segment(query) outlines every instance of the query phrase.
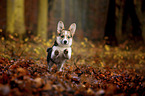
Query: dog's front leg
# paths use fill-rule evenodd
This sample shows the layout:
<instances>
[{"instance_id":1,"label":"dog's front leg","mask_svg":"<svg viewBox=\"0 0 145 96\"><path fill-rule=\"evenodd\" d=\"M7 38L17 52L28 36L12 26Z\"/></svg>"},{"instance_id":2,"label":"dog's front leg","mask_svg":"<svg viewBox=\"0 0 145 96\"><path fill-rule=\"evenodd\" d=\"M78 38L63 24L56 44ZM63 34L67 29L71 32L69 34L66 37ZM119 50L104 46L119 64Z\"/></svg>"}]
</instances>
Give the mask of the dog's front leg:
<instances>
[{"instance_id":1,"label":"dog's front leg","mask_svg":"<svg viewBox=\"0 0 145 96\"><path fill-rule=\"evenodd\" d=\"M65 49L63 53L64 55L65 60L66 59L70 59L71 57L71 51L69 50L68 52L68 49Z\"/></svg>"},{"instance_id":2,"label":"dog's front leg","mask_svg":"<svg viewBox=\"0 0 145 96\"><path fill-rule=\"evenodd\" d=\"M63 53L64 53L65 60L66 59L68 59L68 50L66 48Z\"/></svg>"},{"instance_id":3,"label":"dog's front leg","mask_svg":"<svg viewBox=\"0 0 145 96\"><path fill-rule=\"evenodd\" d=\"M48 69L51 73L51 68L55 62L55 61L57 58L59 54L59 51L57 50L53 51L52 51L51 57L49 57L49 58L48 62L49 60L48 65Z\"/></svg>"},{"instance_id":4,"label":"dog's front leg","mask_svg":"<svg viewBox=\"0 0 145 96\"><path fill-rule=\"evenodd\" d=\"M61 63L63 64L59 64L58 63L57 68L59 71L63 71L63 66L65 62L65 60Z\"/></svg>"}]
</instances>

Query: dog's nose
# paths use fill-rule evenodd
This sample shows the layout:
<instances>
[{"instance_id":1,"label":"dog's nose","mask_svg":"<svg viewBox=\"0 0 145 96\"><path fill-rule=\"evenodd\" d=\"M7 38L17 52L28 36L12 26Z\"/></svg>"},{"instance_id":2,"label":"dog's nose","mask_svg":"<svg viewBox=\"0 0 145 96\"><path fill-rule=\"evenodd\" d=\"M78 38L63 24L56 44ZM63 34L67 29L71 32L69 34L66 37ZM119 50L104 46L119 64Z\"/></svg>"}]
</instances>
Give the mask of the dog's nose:
<instances>
[{"instance_id":1,"label":"dog's nose","mask_svg":"<svg viewBox=\"0 0 145 96\"><path fill-rule=\"evenodd\" d=\"M65 39L64 44L67 44L67 41Z\"/></svg>"}]
</instances>

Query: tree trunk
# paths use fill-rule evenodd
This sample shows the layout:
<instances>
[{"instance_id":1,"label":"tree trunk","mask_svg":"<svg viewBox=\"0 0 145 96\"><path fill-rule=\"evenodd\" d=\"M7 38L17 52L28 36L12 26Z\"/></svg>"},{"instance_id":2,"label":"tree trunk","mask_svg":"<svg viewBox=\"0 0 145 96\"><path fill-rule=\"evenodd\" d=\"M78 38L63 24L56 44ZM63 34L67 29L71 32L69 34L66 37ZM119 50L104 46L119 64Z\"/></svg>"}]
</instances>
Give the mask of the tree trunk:
<instances>
[{"instance_id":1,"label":"tree trunk","mask_svg":"<svg viewBox=\"0 0 145 96\"><path fill-rule=\"evenodd\" d=\"M132 33L131 38L133 38L134 41L142 40L141 28L141 24L138 17L136 12L135 7L133 0L126 0L125 3L124 11L123 22L123 26L126 26L126 22L127 22L129 18L131 21L131 25L132 25L130 30L129 31L131 30Z\"/></svg>"},{"instance_id":2,"label":"tree trunk","mask_svg":"<svg viewBox=\"0 0 145 96\"><path fill-rule=\"evenodd\" d=\"M24 0L15 0L15 12L14 10L15 14L15 19L16 17L15 22L15 33L16 31L19 35L20 39L22 39L22 37L25 32L25 25L24 20L25 22L24 17Z\"/></svg>"},{"instance_id":3,"label":"tree trunk","mask_svg":"<svg viewBox=\"0 0 145 96\"><path fill-rule=\"evenodd\" d=\"M109 6L108 11L107 20L105 28L105 37L107 38L106 43L107 44L112 45L116 45L117 44L115 34L115 0L110 0L109 2Z\"/></svg>"},{"instance_id":4,"label":"tree trunk","mask_svg":"<svg viewBox=\"0 0 145 96\"><path fill-rule=\"evenodd\" d=\"M47 15L48 11L47 8L48 10L48 0L39 0L38 11L38 24L37 29L38 27L37 31L37 35L41 37L42 39L46 40L47 38L47 17L48 13Z\"/></svg>"},{"instance_id":5,"label":"tree trunk","mask_svg":"<svg viewBox=\"0 0 145 96\"><path fill-rule=\"evenodd\" d=\"M14 33L14 2L16 1L11 0L7 0L7 22L6 20L7 26L6 31L10 33Z\"/></svg>"},{"instance_id":6,"label":"tree trunk","mask_svg":"<svg viewBox=\"0 0 145 96\"><path fill-rule=\"evenodd\" d=\"M73 6L74 2L73 4L74 0L69 0L69 10L70 8L69 15L69 19L72 23L73 19L73 14L74 14L73 12L74 8L73 10L74 6L74 4Z\"/></svg>"},{"instance_id":7,"label":"tree trunk","mask_svg":"<svg viewBox=\"0 0 145 96\"><path fill-rule=\"evenodd\" d=\"M76 2L76 6L78 7L75 7L76 9L75 8L76 12L75 14L77 14L76 19L77 17L76 21L78 22L77 25L77 29L76 36L78 40L82 40L84 37L84 36L82 28L82 2L84 1L80 0L76 0L73 2Z\"/></svg>"},{"instance_id":8,"label":"tree trunk","mask_svg":"<svg viewBox=\"0 0 145 96\"><path fill-rule=\"evenodd\" d=\"M136 5L135 10L136 8L136 12L140 22L141 22L141 27L142 35L144 43L145 43L145 18L144 20L145 16L145 0L138 0L140 1L135 0L137 1L133 3Z\"/></svg>"},{"instance_id":9,"label":"tree trunk","mask_svg":"<svg viewBox=\"0 0 145 96\"><path fill-rule=\"evenodd\" d=\"M17 33L19 34L19 38L22 39L22 37L25 32L24 16L24 0L7 0L7 32L12 33L16 32Z\"/></svg>"},{"instance_id":10,"label":"tree trunk","mask_svg":"<svg viewBox=\"0 0 145 96\"><path fill-rule=\"evenodd\" d=\"M123 40L122 29L122 25L123 15L124 1L118 0L115 1L116 3L115 15L116 17L116 24L115 33L118 43L119 43Z\"/></svg>"},{"instance_id":11,"label":"tree trunk","mask_svg":"<svg viewBox=\"0 0 145 96\"><path fill-rule=\"evenodd\" d=\"M61 0L61 21L63 21L64 23L65 19L65 0Z\"/></svg>"}]
</instances>

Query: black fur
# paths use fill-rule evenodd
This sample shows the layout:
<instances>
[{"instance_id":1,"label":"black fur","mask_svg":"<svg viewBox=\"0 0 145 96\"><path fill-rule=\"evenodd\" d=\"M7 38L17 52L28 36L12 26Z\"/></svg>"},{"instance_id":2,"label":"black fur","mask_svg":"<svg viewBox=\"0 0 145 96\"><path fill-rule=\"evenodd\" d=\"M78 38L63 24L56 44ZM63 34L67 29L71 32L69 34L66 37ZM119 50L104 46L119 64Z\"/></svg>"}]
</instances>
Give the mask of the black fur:
<instances>
[{"instance_id":1,"label":"black fur","mask_svg":"<svg viewBox=\"0 0 145 96\"><path fill-rule=\"evenodd\" d=\"M54 60L51 59L52 48L54 46L58 46L58 43L55 41L53 46L50 48L47 49L48 54L47 57L47 63L51 62L50 61L50 60L54 63L55 63Z\"/></svg>"},{"instance_id":2,"label":"black fur","mask_svg":"<svg viewBox=\"0 0 145 96\"><path fill-rule=\"evenodd\" d=\"M47 51L48 52L47 59L47 63L49 63L51 59L52 48L48 48Z\"/></svg>"},{"instance_id":3,"label":"black fur","mask_svg":"<svg viewBox=\"0 0 145 96\"><path fill-rule=\"evenodd\" d=\"M58 43L55 41L53 46L58 46Z\"/></svg>"}]
</instances>

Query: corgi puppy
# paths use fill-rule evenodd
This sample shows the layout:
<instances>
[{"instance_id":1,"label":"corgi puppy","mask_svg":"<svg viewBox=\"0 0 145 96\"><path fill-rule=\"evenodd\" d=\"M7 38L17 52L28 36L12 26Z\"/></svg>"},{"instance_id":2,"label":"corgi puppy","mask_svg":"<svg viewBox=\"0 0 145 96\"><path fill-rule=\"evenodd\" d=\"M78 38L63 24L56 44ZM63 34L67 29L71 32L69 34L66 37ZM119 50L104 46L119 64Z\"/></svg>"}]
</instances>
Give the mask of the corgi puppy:
<instances>
[{"instance_id":1,"label":"corgi puppy","mask_svg":"<svg viewBox=\"0 0 145 96\"><path fill-rule=\"evenodd\" d=\"M47 57L48 70L51 71L51 67L54 65L52 64L56 64L57 66L57 70L62 71L63 66L66 60L67 60L71 58L71 54L72 50L71 48L73 37L75 33L76 28L76 24L75 23L71 24L68 30L67 31L64 27L64 25L62 21L59 21L57 27L57 34L56 39L53 46L52 47L47 49L48 54Z\"/></svg>"}]
</instances>

